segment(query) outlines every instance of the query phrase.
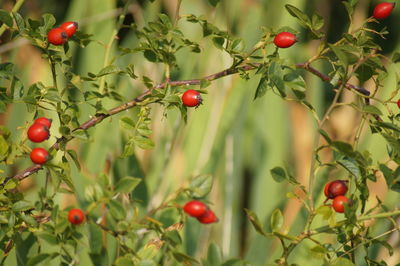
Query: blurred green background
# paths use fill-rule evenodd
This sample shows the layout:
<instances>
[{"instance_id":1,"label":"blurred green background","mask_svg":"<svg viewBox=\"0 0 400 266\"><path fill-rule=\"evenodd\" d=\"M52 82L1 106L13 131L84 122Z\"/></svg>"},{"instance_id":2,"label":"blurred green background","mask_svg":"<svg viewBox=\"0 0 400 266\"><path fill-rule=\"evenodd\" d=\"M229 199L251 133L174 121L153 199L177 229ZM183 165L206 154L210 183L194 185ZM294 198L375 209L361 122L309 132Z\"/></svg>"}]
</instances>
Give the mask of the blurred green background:
<instances>
[{"instance_id":1,"label":"blurred green background","mask_svg":"<svg viewBox=\"0 0 400 266\"><path fill-rule=\"evenodd\" d=\"M143 210L156 206L169 194L197 174L213 174L214 186L208 200L220 219L219 223L205 226L190 218L183 232L185 247L188 253L198 258L205 258L209 242L220 245L224 258L243 257L253 265L265 265L273 262L281 253L279 242L274 239L266 239L257 234L247 220L243 208L255 211L268 229L270 215L276 207L284 212L286 229L295 234L304 227L306 213L296 199L288 199L286 194L293 189L286 184L278 184L271 178L270 168L288 165L297 179L303 184L307 185L315 128L312 117L304 107L294 102L286 102L270 91L262 99L252 100L260 77L252 75L248 82L235 75L213 81L201 107L188 111L188 123L184 123L176 110L169 111L167 118L163 117L163 107L152 105L153 133L151 138L157 143L153 150L146 151L138 148L134 156L122 159L118 156L122 153L126 133L119 127L119 118L126 116L135 118L136 109L107 119L90 131L90 142L71 141L69 147L77 150L82 170L73 169L73 181L77 189L77 197L60 195L58 199L63 208L72 205L85 207L85 189L94 183L100 173L105 172L117 178L128 175L144 178L144 183L135 192L136 198L141 200ZM205 15L210 22L243 39L248 51L260 39L263 26L276 29L287 25L299 31L299 41L293 48L282 51L280 55L295 63L304 62L313 55L320 43L311 40L284 8L284 4L292 4L308 14L316 12L326 18L324 27L329 43L338 40L349 21L341 1L323 0L222 0L215 9L205 0L183 0L179 14ZM54 13L58 24L70 20L79 22L79 30L93 35L94 42L84 49L73 45L73 71L79 74L96 73L103 67L105 45L109 40L124 2L112 0L75 0L67 1L45 0L28 0L19 11L23 16L39 20L44 13ZM200 42L202 53L194 54L182 49L177 55L179 68L172 72L172 80L199 78L223 70L231 65L230 57L214 47L210 40L202 38L201 27L181 20L178 25L189 39ZM0 45L1 62L14 61L19 69L19 76L26 87L38 81L51 85L51 73L48 63L42 59L40 52L23 39L15 39L9 42L10 37L5 34ZM174 17L177 0L158 0L153 3L146 1L133 1L125 20L127 24L135 22L140 28L162 12ZM360 115L350 108L343 107L335 110L325 128L336 140L353 141L356 127L360 122ZM311 75L304 73L307 84L307 96L321 116L332 99L331 87ZM141 54L119 57L115 63L122 67L132 63L138 76L146 75L158 83L163 82L163 65L147 62ZM6 114L0 114L0 124L6 124L12 131L15 139L21 138L22 128L32 121L33 114L27 113L25 105L17 103L8 107ZM399 48L399 7L394 14L376 28L387 26L390 33L386 40L377 40L386 55ZM372 152L374 160L385 161L387 157L383 140L366 130L362 135L360 149ZM139 81L119 76L108 80L128 100L145 91L145 86ZM387 191L384 179L379 176L377 182L371 185L370 207L376 203L375 195L379 196L392 209L399 198L392 192ZM322 261L309 255L308 250L314 244L306 242L291 255L291 262L303 265L320 265ZM33 200L37 190L43 185L44 175L40 173L22 181L20 188ZM389 258L386 250L377 246L375 253L377 260L385 259L390 266L400 261L399 241L393 234L394 255ZM354 16L354 24L358 25L369 16L376 1L360 0ZM327 179L345 178L346 173L339 170L318 174L315 191L319 194ZM118 42L119 46L133 48L137 46L137 38L130 30L122 30ZM8 175L18 172L31 164L27 156L8 167L0 166ZM380 93L382 97L389 95L395 86L394 69L390 67L389 77ZM95 110L82 103L80 113L80 122L85 122ZM53 112L43 112L54 119L50 144L60 135L57 131L57 115ZM383 222L370 227L377 234L389 229L390 224ZM350 102L356 99L352 93L345 92L340 101ZM0 7L10 11L14 1L3 0ZM324 73L330 72L326 65L317 63L313 65ZM81 265L91 265L83 248ZM14 252L5 263L16 266L16 257ZM109 100L102 103L109 109L119 103ZM335 241L333 236L321 235L323 241ZM322 221L316 220L313 226L325 225ZM374 84L366 82L364 88L372 88ZM108 255L112 257L112 240ZM111 53L117 54L116 45ZM317 203L322 204L322 194ZM345 217L338 213L338 219ZM389 107L396 111L395 105Z\"/></svg>"}]
</instances>

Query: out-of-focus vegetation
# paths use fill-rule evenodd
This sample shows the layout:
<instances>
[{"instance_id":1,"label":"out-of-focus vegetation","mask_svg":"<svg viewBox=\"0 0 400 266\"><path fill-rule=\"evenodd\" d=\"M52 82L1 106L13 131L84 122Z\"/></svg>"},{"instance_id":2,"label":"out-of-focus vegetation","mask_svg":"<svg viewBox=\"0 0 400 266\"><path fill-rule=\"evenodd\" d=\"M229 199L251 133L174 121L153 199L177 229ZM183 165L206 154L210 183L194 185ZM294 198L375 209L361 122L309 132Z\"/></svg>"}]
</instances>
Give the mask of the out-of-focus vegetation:
<instances>
[{"instance_id":1,"label":"out-of-focus vegetation","mask_svg":"<svg viewBox=\"0 0 400 266\"><path fill-rule=\"evenodd\" d=\"M156 207L169 195L198 174L211 174L215 180L208 200L220 219L219 223L205 226L189 218L182 233L185 251L196 258L206 258L210 241L220 246L224 258L243 257L252 265L266 265L279 256L282 251L277 239L263 237L256 233L247 218L244 208L254 211L267 229L272 211L279 207L284 215L284 227L290 232L299 232L306 222L306 213L297 199L286 196L293 189L284 183L277 183L272 179L270 171L273 167L288 165L299 182L307 187L316 130L312 115L305 107L295 102L284 101L270 90L265 97L253 101L259 78L244 80L236 75L215 80L207 89L203 104L199 108L189 110L186 124L177 110L164 112L164 107L154 106L151 112L154 148L150 150L136 149L133 156L121 158L126 139L126 132L120 129L119 117L123 116L136 117L139 111L134 109L108 119L90 130L90 141L74 140L67 145L77 151L81 169L72 168L72 179L77 194L60 194L56 199L62 207L75 206L87 208L87 198L101 173L116 177L132 176L144 179L133 194L142 211ZM183 0L180 9L180 16L187 14L204 15L210 22L242 39L248 51L258 42L264 26L275 29L287 26L297 29L299 41L294 47L280 52L282 57L299 64L311 58L320 44L313 41L283 7L291 3L308 14L319 13L325 20L324 30L330 43L340 38L349 21L341 1L315 0L270 1L266 0L222 0L215 9L208 1ZM58 23L71 20L79 22L79 31L92 35L93 42L84 48L71 44L73 71L79 74L97 73L103 68L106 48L116 24L116 19L122 11L123 1L97 0L76 0L66 1L44 0L30 0L25 2L19 12L25 17L40 19L44 13L53 13ZM210 45L211 40L203 39L201 27L180 20L181 30L191 39L200 43L202 51L199 55L183 50L177 53L177 68L172 71L170 80L179 80L199 78L228 68L232 63L229 55ZM17 65L19 77L26 87L38 81L48 84L52 83L51 70L39 51L25 39L15 39L10 42L6 31L1 40L0 52L1 62L12 61ZM124 24L136 23L140 28L163 12L174 18L178 0L151 1L132 1ZM360 121L360 114L346 105L334 110L324 128L335 140L352 141ZM318 115L322 115L334 96L330 86L311 74L305 73L308 100L315 106ZM134 63L136 76L147 76L157 83L164 82L164 65L147 62L141 54L116 57L115 65L123 66ZM32 114L27 111L24 103L7 106L7 112L0 114L0 124L8 127L16 137L22 135L22 128L32 122ZM377 182L369 182L370 194L367 206L377 205L377 198L384 200L387 207L392 209L398 206L398 196L395 192L387 190L383 176L377 175ZM382 53L388 55L399 48L399 7L392 16L383 22L389 32L385 39L376 39L383 49ZM378 135L372 135L366 127L360 138L360 149L370 151L374 160L384 162L388 159L383 139ZM129 100L147 90L142 81L120 76L114 76L106 82L114 85L125 99ZM34 201L38 190L44 186L46 172L42 171L22 181L18 189L26 194L28 199ZM398 234L393 233L388 240L395 250L391 258L383 246L375 245L374 254L377 261L384 259L390 266L400 261ZM307 252L314 244L310 241L293 252L291 261L300 265L320 265L320 258ZM347 175L343 169L317 174L315 192L321 195L316 205L323 203L323 187L328 179L340 179ZM117 43L111 50L111 57L118 53L117 47L136 48L139 40L132 30L121 29ZM376 1L362 0L356 7L353 20L356 26L368 17ZM388 96L396 89L395 66L390 66L386 83L378 94ZM20 159L11 167L0 166L8 177L31 165L28 158ZM109 259L116 255L116 241L105 235L103 240ZM5 261L5 265L19 265L18 253L29 255L30 250L16 252L15 248ZM369 228L377 234L390 228L389 222L372 221ZM84 122L94 113L94 109L83 103L79 115L79 122ZM88 246L83 245L79 253L81 265L91 265ZM166 225L173 223L167 210L156 217ZM348 91L341 96L340 102L352 102L356 96ZM106 109L116 106L119 102L107 99L102 102ZM315 67L324 73L330 72L330 66L316 63ZM42 112L53 119L55 129L58 121L55 111ZM0 7L10 11L13 1L3 0ZM318 218L312 225L318 227L327 223ZM372 89L374 83L368 82L362 85L367 89ZM48 144L55 142L58 133L54 132ZM394 104L391 108L395 114L398 110ZM82 227L84 233L90 227Z\"/></svg>"}]
</instances>

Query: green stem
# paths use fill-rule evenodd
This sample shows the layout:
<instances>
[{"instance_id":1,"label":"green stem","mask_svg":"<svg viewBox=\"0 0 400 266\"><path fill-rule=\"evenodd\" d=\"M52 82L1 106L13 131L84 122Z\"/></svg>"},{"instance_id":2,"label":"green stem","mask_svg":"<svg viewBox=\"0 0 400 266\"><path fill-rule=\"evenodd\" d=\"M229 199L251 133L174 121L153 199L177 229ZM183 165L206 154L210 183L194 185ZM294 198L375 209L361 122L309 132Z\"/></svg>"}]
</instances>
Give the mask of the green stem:
<instances>
[{"instance_id":1,"label":"green stem","mask_svg":"<svg viewBox=\"0 0 400 266\"><path fill-rule=\"evenodd\" d=\"M25 1L26 0L18 0L11 11L12 12L16 12L20 9L22 5ZM2 36L8 26L7 25L3 23L3 24L0 28L0 37Z\"/></svg>"},{"instance_id":2,"label":"green stem","mask_svg":"<svg viewBox=\"0 0 400 266\"><path fill-rule=\"evenodd\" d=\"M58 91L57 79L56 74L55 64L51 57L50 53L49 55L49 58L50 62L52 75L53 85L57 90Z\"/></svg>"},{"instance_id":3,"label":"green stem","mask_svg":"<svg viewBox=\"0 0 400 266\"><path fill-rule=\"evenodd\" d=\"M126 15L129 5L133 1L129 0L125 5L121 14L119 17L117 24L111 35L111 37L109 41L106 46L105 56L103 64L103 68L104 68L109 64L109 60L111 52L111 49L118 33L122 25ZM100 82L99 91L100 93L104 93L105 81L106 76L105 75L101 77Z\"/></svg>"},{"instance_id":4,"label":"green stem","mask_svg":"<svg viewBox=\"0 0 400 266\"><path fill-rule=\"evenodd\" d=\"M394 210L396 211L380 213L371 215L362 216L357 219L357 222L374 219L386 218L391 217L396 215L400 215L400 210ZM336 223L337 224L333 227L327 226L323 226L315 229L311 231L311 235L314 235L326 232L332 229L333 228L339 227L343 225L347 222L347 218L346 220L342 220Z\"/></svg>"}]
</instances>

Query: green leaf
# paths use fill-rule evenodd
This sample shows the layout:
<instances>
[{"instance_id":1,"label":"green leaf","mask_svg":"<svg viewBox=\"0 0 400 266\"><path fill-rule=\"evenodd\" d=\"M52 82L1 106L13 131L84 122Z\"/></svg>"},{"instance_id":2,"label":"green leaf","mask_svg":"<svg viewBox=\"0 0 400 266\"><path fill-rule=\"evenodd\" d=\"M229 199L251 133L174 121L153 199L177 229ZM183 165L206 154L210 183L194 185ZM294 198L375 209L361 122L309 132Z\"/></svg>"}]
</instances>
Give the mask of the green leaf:
<instances>
[{"instance_id":1,"label":"green leaf","mask_svg":"<svg viewBox=\"0 0 400 266\"><path fill-rule=\"evenodd\" d=\"M45 253L41 253L29 258L29 259L26 264L26 266L32 266L37 265L43 262L48 258L50 257L50 255Z\"/></svg>"},{"instance_id":2,"label":"green leaf","mask_svg":"<svg viewBox=\"0 0 400 266\"><path fill-rule=\"evenodd\" d=\"M334 213L331 207L326 205L323 205L321 206L316 209L316 213L320 215L322 215L323 219L326 220L330 219L331 216L335 214Z\"/></svg>"},{"instance_id":3,"label":"green leaf","mask_svg":"<svg viewBox=\"0 0 400 266\"><path fill-rule=\"evenodd\" d=\"M256 92L254 98L255 99L259 98L263 96L264 96L267 91L268 87L268 78L265 74L264 76L262 76L257 87Z\"/></svg>"},{"instance_id":4,"label":"green leaf","mask_svg":"<svg viewBox=\"0 0 400 266\"><path fill-rule=\"evenodd\" d=\"M32 203L31 202L20 200L22 201L19 201L13 204L12 209L14 212L25 211L31 209L35 208L34 207Z\"/></svg>"},{"instance_id":5,"label":"green leaf","mask_svg":"<svg viewBox=\"0 0 400 266\"><path fill-rule=\"evenodd\" d=\"M338 141L333 141L331 144L332 147L338 151L342 153L347 155L351 155L353 152L353 148L349 143Z\"/></svg>"},{"instance_id":6,"label":"green leaf","mask_svg":"<svg viewBox=\"0 0 400 266\"><path fill-rule=\"evenodd\" d=\"M248 218L252 224L254 228L258 233L262 235L267 236L266 232L265 232L261 223L259 220L258 216L252 211L248 209L244 208L246 209L244 209L246 213Z\"/></svg>"},{"instance_id":7,"label":"green leaf","mask_svg":"<svg viewBox=\"0 0 400 266\"><path fill-rule=\"evenodd\" d=\"M391 169L384 164L380 164L379 167L380 170L383 174L385 178L386 182L388 186L392 186L390 185L392 184L394 179L393 172Z\"/></svg>"},{"instance_id":8,"label":"green leaf","mask_svg":"<svg viewBox=\"0 0 400 266\"><path fill-rule=\"evenodd\" d=\"M340 257L336 259L335 259L333 263L329 264L329 266L355 266L351 261L345 258Z\"/></svg>"},{"instance_id":9,"label":"green leaf","mask_svg":"<svg viewBox=\"0 0 400 266\"><path fill-rule=\"evenodd\" d=\"M25 22L23 18L19 13L15 12L14 11L13 16L20 31L25 31Z\"/></svg>"},{"instance_id":10,"label":"green leaf","mask_svg":"<svg viewBox=\"0 0 400 266\"><path fill-rule=\"evenodd\" d=\"M47 13L42 15L43 21L44 22L42 27L41 28L43 29L43 33L46 33L55 25L56 21L55 17L51 14Z\"/></svg>"},{"instance_id":11,"label":"green leaf","mask_svg":"<svg viewBox=\"0 0 400 266\"><path fill-rule=\"evenodd\" d=\"M287 179L286 173L284 169L280 167L276 167L272 169L271 168L270 172L272 176L272 177L275 181L279 183Z\"/></svg>"},{"instance_id":12,"label":"green leaf","mask_svg":"<svg viewBox=\"0 0 400 266\"><path fill-rule=\"evenodd\" d=\"M80 172L81 169L80 165L77 154L75 150L67 150L68 155L69 155L75 164L75 165Z\"/></svg>"},{"instance_id":13,"label":"green leaf","mask_svg":"<svg viewBox=\"0 0 400 266\"><path fill-rule=\"evenodd\" d=\"M132 258L126 257L120 257L115 261L115 265L118 266L135 266L134 262L133 262Z\"/></svg>"},{"instance_id":14,"label":"green leaf","mask_svg":"<svg viewBox=\"0 0 400 266\"><path fill-rule=\"evenodd\" d=\"M3 135L0 135L0 161L1 161L5 160L9 153L9 145L7 141L6 140Z\"/></svg>"},{"instance_id":15,"label":"green leaf","mask_svg":"<svg viewBox=\"0 0 400 266\"><path fill-rule=\"evenodd\" d=\"M362 111L366 113L369 113L378 115L382 115L382 112L376 107L372 105L368 105L364 106Z\"/></svg>"},{"instance_id":16,"label":"green leaf","mask_svg":"<svg viewBox=\"0 0 400 266\"><path fill-rule=\"evenodd\" d=\"M310 249L310 255L314 257L314 258L323 259L325 255L327 252L327 251L323 246L317 245Z\"/></svg>"},{"instance_id":17,"label":"green leaf","mask_svg":"<svg viewBox=\"0 0 400 266\"><path fill-rule=\"evenodd\" d=\"M15 188L17 184L16 181L17 183L17 181L13 179L9 179L11 180L8 180L4 187L5 190L9 190Z\"/></svg>"},{"instance_id":18,"label":"green leaf","mask_svg":"<svg viewBox=\"0 0 400 266\"><path fill-rule=\"evenodd\" d=\"M176 230L171 230L173 231L169 231L165 232L164 237L174 246L182 244L182 240L179 234Z\"/></svg>"},{"instance_id":19,"label":"green leaf","mask_svg":"<svg viewBox=\"0 0 400 266\"><path fill-rule=\"evenodd\" d=\"M140 135L135 135L133 139L134 143L139 147L146 150L154 148L155 144L154 143L151 139L146 136Z\"/></svg>"},{"instance_id":20,"label":"green leaf","mask_svg":"<svg viewBox=\"0 0 400 266\"><path fill-rule=\"evenodd\" d=\"M379 244L386 248L390 256L392 256L394 252L394 249L393 248L388 242L379 240L377 239L373 240L374 245L375 244Z\"/></svg>"},{"instance_id":21,"label":"green leaf","mask_svg":"<svg viewBox=\"0 0 400 266\"><path fill-rule=\"evenodd\" d=\"M336 46L329 44L328 44L332 51L334 52L338 59L340 64L344 66L344 68L347 68L349 64L349 59L344 51L339 48Z\"/></svg>"},{"instance_id":22,"label":"green leaf","mask_svg":"<svg viewBox=\"0 0 400 266\"><path fill-rule=\"evenodd\" d=\"M392 61L393 63L397 63L400 62L400 52L394 52L392 57Z\"/></svg>"},{"instance_id":23,"label":"green leaf","mask_svg":"<svg viewBox=\"0 0 400 266\"><path fill-rule=\"evenodd\" d=\"M288 11L290 15L298 19L301 25L308 27L310 26L310 20L308 16L296 7L289 4L286 4L285 7L287 11Z\"/></svg>"},{"instance_id":24,"label":"green leaf","mask_svg":"<svg viewBox=\"0 0 400 266\"><path fill-rule=\"evenodd\" d=\"M318 129L318 130L321 135L322 136L323 136L327 143L330 144L332 143L332 141L327 132L322 129Z\"/></svg>"},{"instance_id":25,"label":"green leaf","mask_svg":"<svg viewBox=\"0 0 400 266\"><path fill-rule=\"evenodd\" d=\"M97 77L99 77L103 76L117 73L121 72L121 69L119 67L112 65L111 65L104 67L97 75Z\"/></svg>"},{"instance_id":26,"label":"green leaf","mask_svg":"<svg viewBox=\"0 0 400 266\"><path fill-rule=\"evenodd\" d=\"M223 37L217 36L215 37L213 37L212 40L214 44L217 48L222 50L223 48L223 47L225 40Z\"/></svg>"},{"instance_id":27,"label":"green leaf","mask_svg":"<svg viewBox=\"0 0 400 266\"><path fill-rule=\"evenodd\" d=\"M202 198L209 194L212 188L213 183L213 179L211 175L198 175L192 179L189 185L189 189L191 190L193 197L198 198Z\"/></svg>"},{"instance_id":28,"label":"green leaf","mask_svg":"<svg viewBox=\"0 0 400 266\"><path fill-rule=\"evenodd\" d=\"M35 235L40 239L41 239L45 241L51 245L57 245L58 243L57 237L53 234L46 232L40 232Z\"/></svg>"},{"instance_id":29,"label":"green leaf","mask_svg":"<svg viewBox=\"0 0 400 266\"><path fill-rule=\"evenodd\" d=\"M221 265L222 261L222 254L221 250L218 245L214 244L216 243L211 243L208 248L207 260L210 265Z\"/></svg>"},{"instance_id":30,"label":"green leaf","mask_svg":"<svg viewBox=\"0 0 400 266\"><path fill-rule=\"evenodd\" d=\"M281 211L278 208L274 210L271 216L270 222L270 226L273 232L276 232L280 231L280 230L283 225L283 216Z\"/></svg>"},{"instance_id":31,"label":"green leaf","mask_svg":"<svg viewBox=\"0 0 400 266\"><path fill-rule=\"evenodd\" d=\"M361 178L361 172L356 160L355 160L351 158L345 158L343 159L337 160L337 163L344 167L348 172L357 178Z\"/></svg>"},{"instance_id":32,"label":"green leaf","mask_svg":"<svg viewBox=\"0 0 400 266\"><path fill-rule=\"evenodd\" d=\"M102 249L102 244L103 246L102 239L103 235L101 230L98 225L91 223L89 223L89 238L90 252L93 254L100 254Z\"/></svg>"},{"instance_id":33,"label":"green leaf","mask_svg":"<svg viewBox=\"0 0 400 266\"><path fill-rule=\"evenodd\" d=\"M32 227L37 227L38 225L37 221L31 216L30 215L20 214L21 219L25 222Z\"/></svg>"},{"instance_id":34,"label":"green leaf","mask_svg":"<svg viewBox=\"0 0 400 266\"><path fill-rule=\"evenodd\" d=\"M181 98L179 96L172 94L174 95L170 95L164 98L163 101L164 102L166 102L172 104L180 104L181 102Z\"/></svg>"},{"instance_id":35,"label":"green leaf","mask_svg":"<svg viewBox=\"0 0 400 266\"><path fill-rule=\"evenodd\" d=\"M89 139L89 135L87 131L82 129L77 129L79 130L74 130L71 135L76 138L81 140L85 141Z\"/></svg>"},{"instance_id":36,"label":"green leaf","mask_svg":"<svg viewBox=\"0 0 400 266\"><path fill-rule=\"evenodd\" d=\"M312 17L311 22L313 30L318 30L322 28L324 24L324 20L323 17L315 13L314 13Z\"/></svg>"},{"instance_id":37,"label":"green leaf","mask_svg":"<svg viewBox=\"0 0 400 266\"><path fill-rule=\"evenodd\" d=\"M193 263L199 264L199 262L194 258L188 255L177 251L173 251L172 254L175 259L179 262L181 262L187 265L193 265Z\"/></svg>"},{"instance_id":38,"label":"green leaf","mask_svg":"<svg viewBox=\"0 0 400 266\"><path fill-rule=\"evenodd\" d=\"M133 191L142 180L139 178L132 177L128 176L126 176L118 181L118 182L115 186L115 192L118 193L129 193Z\"/></svg>"},{"instance_id":39,"label":"green leaf","mask_svg":"<svg viewBox=\"0 0 400 266\"><path fill-rule=\"evenodd\" d=\"M148 61L152 62L156 62L158 61L158 57L156 53L153 50L147 49L144 52L144 56Z\"/></svg>"},{"instance_id":40,"label":"green leaf","mask_svg":"<svg viewBox=\"0 0 400 266\"><path fill-rule=\"evenodd\" d=\"M125 128L126 129L131 130L135 129L135 123L131 118L127 117L124 117L120 119L120 123L121 127Z\"/></svg>"},{"instance_id":41,"label":"green leaf","mask_svg":"<svg viewBox=\"0 0 400 266\"><path fill-rule=\"evenodd\" d=\"M169 29L173 28L172 27L171 19L165 14L161 13L160 15L159 13L159 18L163 25L164 25Z\"/></svg>"},{"instance_id":42,"label":"green leaf","mask_svg":"<svg viewBox=\"0 0 400 266\"><path fill-rule=\"evenodd\" d=\"M283 97L286 97L285 88L285 83L282 76L282 66L279 61L274 61L269 65L268 70L268 75L269 79L273 85L274 86L278 89L279 94Z\"/></svg>"},{"instance_id":43,"label":"green leaf","mask_svg":"<svg viewBox=\"0 0 400 266\"><path fill-rule=\"evenodd\" d=\"M208 1L212 6L216 7L221 0L208 0Z\"/></svg>"},{"instance_id":44,"label":"green leaf","mask_svg":"<svg viewBox=\"0 0 400 266\"><path fill-rule=\"evenodd\" d=\"M13 20L9 12L8 12L4 10L0 9L0 21L9 27L12 27L13 25Z\"/></svg>"},{"instance_id":45,"label":"green leaf","mask_svg":"<svg viewBox=\"0 0 400 266\"><path fill-rule=\"evenodd\" d=\"M211 83L209 80L203 79L200 81L200 89L203 89L209 86Z\"/></svg>"},{"instance_id":46,"label":"green leaf","mask_svg":"<svg viewBox=\"0 0 400 266\"><path fill-rule=\"evenodd\" d=\"M126 211L123 206L119 201L114 200L110 200L108 204L107 204L111 214L116 220L122 220L126 218Z\"/></svg>"},{"instance_id":47,"label":"green leaf","mask_svg":"<svg viewBox=\"0 0 400 266\"><path fill-rule=\"evenodd\" d=\"M400 128L394 124L387 122L375 122L374 124L379 127L381 127L393 130L400 133Z\"/></svg>"}]
</instances>

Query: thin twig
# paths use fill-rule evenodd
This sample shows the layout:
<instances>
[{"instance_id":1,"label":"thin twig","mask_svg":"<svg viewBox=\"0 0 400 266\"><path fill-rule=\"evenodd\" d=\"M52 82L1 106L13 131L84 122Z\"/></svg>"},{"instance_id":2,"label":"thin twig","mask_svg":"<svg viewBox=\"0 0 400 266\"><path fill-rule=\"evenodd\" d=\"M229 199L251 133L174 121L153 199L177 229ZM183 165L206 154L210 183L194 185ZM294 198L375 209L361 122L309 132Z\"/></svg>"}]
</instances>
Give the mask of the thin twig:
<instances>
[{"instance_id":1,"label":"thin twig","mask_svg":"<svg viewBox=\"0 0 400 266\"><path fill-rule=\"evenodd\" d=\"M250 71L258 68L261 64L246 64L233 68L229 68L219 72L197 79L174 81L164 82L157 85L130 101L109 110L105 113L98 113L78 127L72 130L72 132L80 130L87 130L103 121L106 118L117 114L123 111L133 108L143 101L151 94L153 90L165 88L168 85L172 87L181 86L200 85L201 81L204 80L211 81L237 73L240 71ZM4 186L10 179L14 179L18 181L26 178L42 169L42 165L34 165L29 167L13 176L6 177L1 186ZM330 82L331 78L305 63L300 64L296 64L296 67L303 69L319 77L326 82ZM55 144L53 144L51 148L58 150L61 143L70 141L76 137L70 136L67 137L63 136L57 140ZM367 96L369 95L369 91L347 83L343 86L348 89L352 89L363 95Z\"/></svg>"}]
</instances>

